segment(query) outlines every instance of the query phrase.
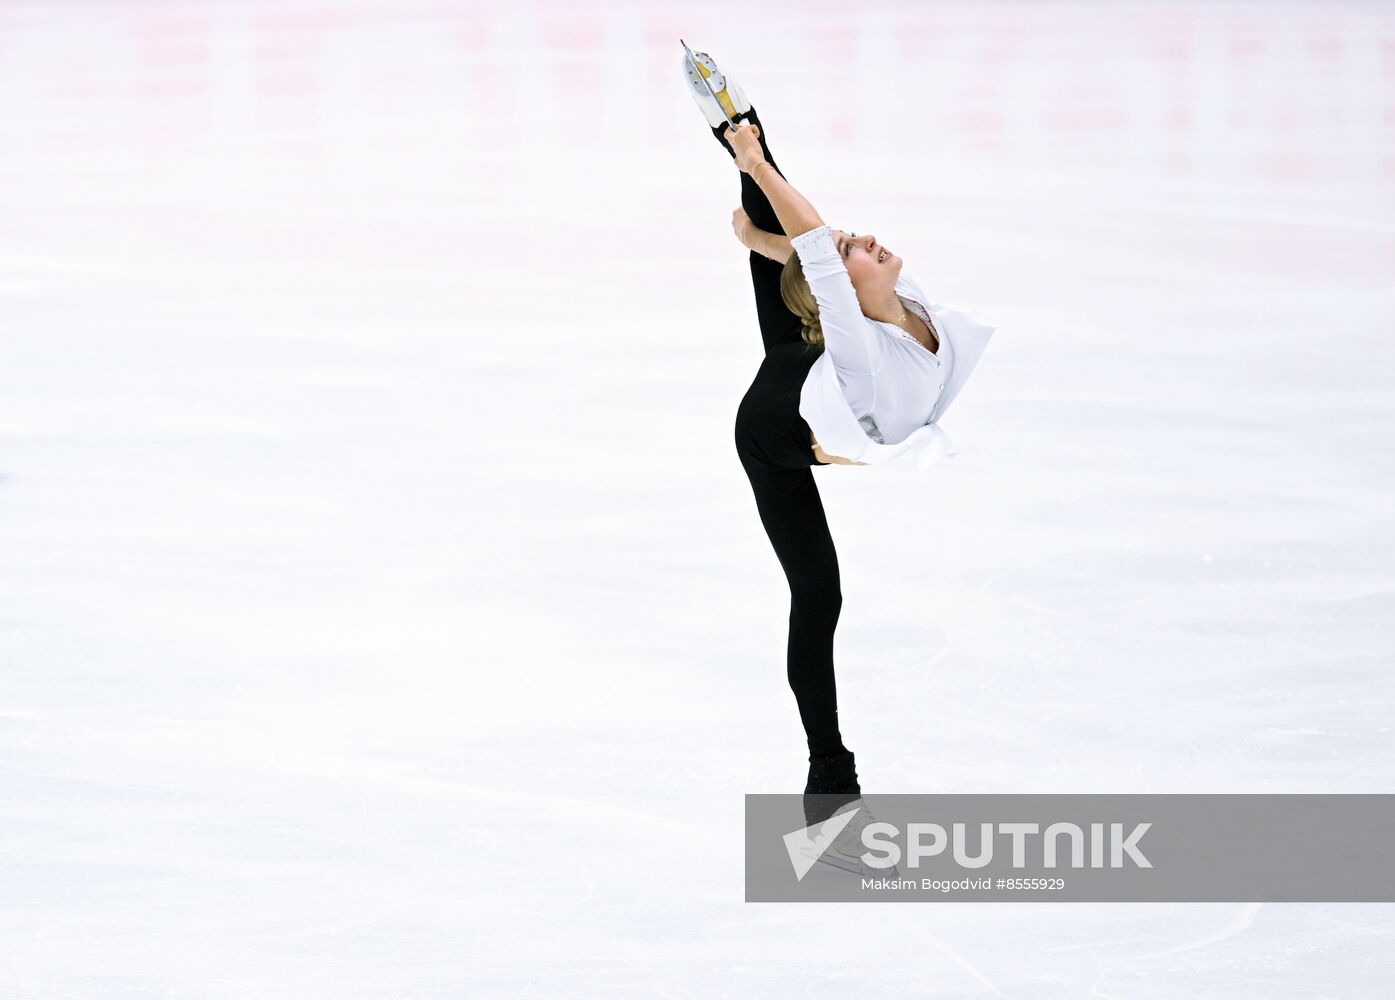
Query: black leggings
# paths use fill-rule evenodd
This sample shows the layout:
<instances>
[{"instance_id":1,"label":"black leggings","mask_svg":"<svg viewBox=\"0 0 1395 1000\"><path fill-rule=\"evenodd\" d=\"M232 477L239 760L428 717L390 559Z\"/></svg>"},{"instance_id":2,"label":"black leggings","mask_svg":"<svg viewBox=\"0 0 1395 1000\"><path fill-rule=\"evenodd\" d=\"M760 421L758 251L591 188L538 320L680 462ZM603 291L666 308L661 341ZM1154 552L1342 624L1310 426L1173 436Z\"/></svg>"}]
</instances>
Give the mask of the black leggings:
<instances>
[{"instance_id":1,"label":"black leggings","mask_svg":"<svg viewBox=\"0 0 1395 1000\"><path fill-rule=\"evenodd\" d=\"M809 773L805 793L818 793L827 813L838 804L837 794L844 800L860 793L853 755L843 744L839 728L833 653L834 635L842 604L838 559L811 466L828 464L814 460L809 424L797 413L801 388L809 369L824 348L803 342L800 319L785 306L778 289L783 265L752 251L749 260L765 357L738 408L735 424L735 446L752 488L759 516L789 583L791 595L786 675L796 698L809 749ZM779 234L784 232L766 196L744 171L740 175L742 208L758 228ZM738 117L760 126L759 140L766 157L778 171L766 143L765 131L754 110ZM722 136L723 124L712 132L734 158L731 147Z\"/></svg>"}]
</instances>

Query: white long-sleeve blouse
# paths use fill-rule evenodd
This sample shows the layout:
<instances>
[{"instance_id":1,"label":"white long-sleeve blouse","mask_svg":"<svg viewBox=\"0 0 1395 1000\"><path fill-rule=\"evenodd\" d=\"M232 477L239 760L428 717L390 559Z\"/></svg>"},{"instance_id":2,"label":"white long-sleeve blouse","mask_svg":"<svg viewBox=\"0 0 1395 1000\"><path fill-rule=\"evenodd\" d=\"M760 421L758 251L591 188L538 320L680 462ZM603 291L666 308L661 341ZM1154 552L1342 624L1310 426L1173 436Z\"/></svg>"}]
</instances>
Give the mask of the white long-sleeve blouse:
<instances>
[{"instance_id":1,"label":"white long-sleeve blouse","mask_svg":"<svg viewBox=\"0 0 1395 1000\"><path fill-rule=\"evenodd\" d=\"M974 311L962 312L928 301L916 282L901 275L894 290L937 333L938 349L933 353L898 326L865 317L829 226L824 225L790 239L818 305L826 349L810 369L801 390L799 410L825 453L869 464L908 459L923 470L954 449L937 422L973 371L995 327Z\"/></svg>"}]
</instances>

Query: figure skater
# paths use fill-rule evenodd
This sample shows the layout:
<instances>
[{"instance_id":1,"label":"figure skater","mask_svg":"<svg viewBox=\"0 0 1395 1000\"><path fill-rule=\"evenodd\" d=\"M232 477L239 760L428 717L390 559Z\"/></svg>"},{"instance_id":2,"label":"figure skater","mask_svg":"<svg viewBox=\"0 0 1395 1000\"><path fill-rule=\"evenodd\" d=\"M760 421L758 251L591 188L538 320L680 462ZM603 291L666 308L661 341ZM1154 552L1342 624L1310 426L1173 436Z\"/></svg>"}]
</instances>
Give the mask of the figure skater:
<instances>
[{"instance_id":1,"label":"figure skater","mask_svg":"<svg viewBox=\"0 0 1395 1000\"><path fill-rule=\"evenodd\" d=\"M741 205L731 217L736 236L747 247L764 358L735 415L735 445L754 494L757 511L791 589L786 672L807 738L809 767L805 790L806 818L811 825L861 797L853 752L846 747L840 733L832 645L842 602L837 556L811 466L870 465L911 456L920 469L953 450L936 423L975 366L994 328L971 315L929 302L917 284L901 275L902 259L870 235L831 229L775 165L759 118L738 83L705 53L684 54L685 76L712 132L740 169ZM853 837L862 823L850 823L844 834Z\"/></svg>"}]
</instances>

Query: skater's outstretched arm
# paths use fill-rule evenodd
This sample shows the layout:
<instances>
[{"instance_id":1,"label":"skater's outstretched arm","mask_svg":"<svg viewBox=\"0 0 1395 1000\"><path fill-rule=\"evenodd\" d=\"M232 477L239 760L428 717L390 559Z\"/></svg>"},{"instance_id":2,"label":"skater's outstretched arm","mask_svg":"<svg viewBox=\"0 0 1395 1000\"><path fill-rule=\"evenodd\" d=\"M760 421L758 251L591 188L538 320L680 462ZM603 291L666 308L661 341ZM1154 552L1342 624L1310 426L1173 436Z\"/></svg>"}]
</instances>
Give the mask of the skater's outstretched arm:
<instances>
[{"instance_id":1,"label":"skater's outstretched arm","mask_svg":"<svg viewBox=\"0 0 1395 1000\"><path fill-rule=\"evenodd\" d=\"M733 149L738 167L753 178L767 197L785 233L793 237L824 225L814 207L773 168L759 170L759 164L769 164L759 143L759 135L750 124L740 123L733 135L728 125L723 134Z\"/></svg>"},{"instance_id":2,"label":"skater's outstretched arm","mask_svg":"<svg viewBox=\"0 0 1395 1000\"><path fill-rule=\"evenodd\" d=\"M865 315L842 256L849 246L841 233L837 235L825 224L810 202L799 193L766 160L753 127L742 122L735 131L725 130L739 168L755 180L767 197L801 262L803 273L819 307L819 318L826 348L838 370L846 374L870 379L880 371L886 347L884 337Z\"/></svg>"}]
</instances>

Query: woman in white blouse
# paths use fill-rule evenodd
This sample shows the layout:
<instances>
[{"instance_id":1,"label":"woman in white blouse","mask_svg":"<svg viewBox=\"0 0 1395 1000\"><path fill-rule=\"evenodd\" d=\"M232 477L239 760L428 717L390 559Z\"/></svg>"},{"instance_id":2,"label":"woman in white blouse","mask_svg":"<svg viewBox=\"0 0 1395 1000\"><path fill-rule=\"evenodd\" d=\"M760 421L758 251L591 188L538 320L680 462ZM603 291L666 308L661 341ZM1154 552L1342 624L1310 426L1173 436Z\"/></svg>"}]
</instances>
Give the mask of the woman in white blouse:
<instances>
[{"instance_id":1,"label":"woman in white blouse","mask_svg":"<svg viewBox=\"0 0 1395 1000\"><path fill-rule=\"evenodd\" d=\"M974 366L993 328L972 316L929 303L914 282L901 276L902 260L873 237L831 229L776 168L756 113L737 84L704 53L697 53L706 83L684 62L692 91L714 134L740 167L742 207L732 215L735 233L751 251L749 261L765 356L737 411L734 440L763 524L792 590L786 669L810 747L805 816L812 825L861 794L853 754L843 743L839 726L832 644L842 601L837 555L810 466L875 464L909 454L921 468L950 449L936 422ZM727 122L728 115L739 122L733 133Z\"/></svg>"},{"instance_id":2,"label":"woman in white blouse","mask_svg":"<svg viewBox=\"0 0 1395 1000\"><path fill-rule=\"evenodd\" d=\"M797 234L790 239L766 230L749 217L743 183L743 208L732 217L735 230L749 248L784 264L780 285L782 302L802 322L801 339L827 348L810 369L801 389L799 413L810 425L810 446L819 463L873 465L910 455L921 469L952 450L938 422L978 362L994 329L979 316L930 303L916 283L902 274L902 259L871 236L831 229L770 162L757 125L742 122L727 143L743 173L750 176L771 207L781 232Z\"/></svg>"}]
</instances>

